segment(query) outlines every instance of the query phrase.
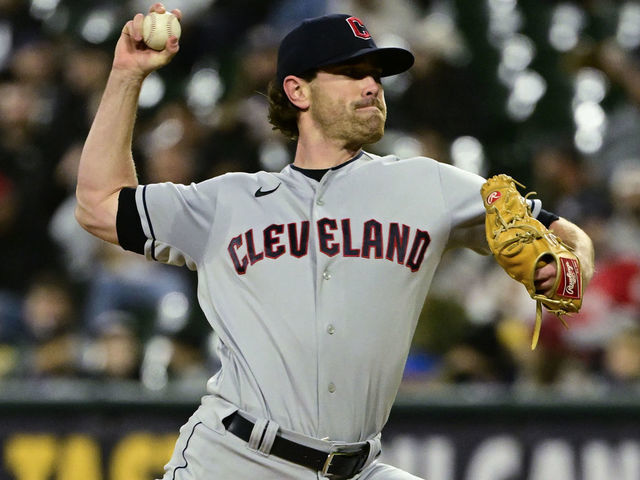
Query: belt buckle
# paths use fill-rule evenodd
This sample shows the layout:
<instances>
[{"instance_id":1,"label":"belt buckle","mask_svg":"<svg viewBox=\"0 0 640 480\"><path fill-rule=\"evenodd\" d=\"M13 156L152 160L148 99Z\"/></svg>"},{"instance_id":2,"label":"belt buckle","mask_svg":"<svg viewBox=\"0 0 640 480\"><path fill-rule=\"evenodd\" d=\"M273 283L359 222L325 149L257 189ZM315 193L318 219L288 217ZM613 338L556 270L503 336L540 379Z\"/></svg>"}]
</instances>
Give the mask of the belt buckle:
<instances>
[{"instance_id":1,"label":"belt buckle","mask_svg":"<svg viewBox=\"0 0 640 480\"><path fill-rule=\"evenodd\" d=\"M350 478L358 472L357 468L348 475L350 476L338 475L329 473L334 457L339 456L351 456L355 457L361 455L357 452L352 452L341 450L337 446L337 449L332 451L328 454L321 472L323 476L328 478L337 480Z\"/></svg>"},{"instance_id":2,"label":"belt buckle","mask_svg":"<svg viewBox=\"0 0 640 480\"><path fill-rule=\"evenodd\" d=\"M348 455L348 453L344 452L337 451L333 451L328 454L327 459L326 459L322 470L321 471L322 476L331 478L334 477L330 474L328 472L330 468L333 461L333 458L337 455Z\"/></svg>"}]
</instances>

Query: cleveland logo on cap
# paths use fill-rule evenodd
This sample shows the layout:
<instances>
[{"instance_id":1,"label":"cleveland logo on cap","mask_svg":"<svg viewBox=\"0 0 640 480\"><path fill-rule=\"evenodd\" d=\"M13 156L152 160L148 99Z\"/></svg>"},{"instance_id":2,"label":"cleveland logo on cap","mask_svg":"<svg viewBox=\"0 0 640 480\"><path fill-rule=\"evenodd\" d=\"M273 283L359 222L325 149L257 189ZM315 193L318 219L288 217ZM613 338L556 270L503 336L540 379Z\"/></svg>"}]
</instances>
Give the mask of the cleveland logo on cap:
<instances>
[{"instance_id":1,"label":"cleveland logo on cap","mask_svg":"<svg viewBox=\"0 0 640 480\"><path fill-rule=\"evenodd\" d=\"M407 50L397 47L377 47L370 32L360 18L346 14L333 14L304 20L284 37L278 50L277 73L277 81L281 84L287 75L300 75L328 66L342 64L370 56L375 66L380 68L382 77L399 74L410 68L414 61L413 55Z\"/></svg>"},{"instance_id":2,"label":"cleveland logo on cap","mask_svg":"<svg viewBox=\"0 0 640 480\"><path fill-rule=\"evenodd\" d=\"M347 22L356 37L364 39L368 39L372 37L363 23L359 18L353 16L346 19Z\"/></svg>"}]
</instances>

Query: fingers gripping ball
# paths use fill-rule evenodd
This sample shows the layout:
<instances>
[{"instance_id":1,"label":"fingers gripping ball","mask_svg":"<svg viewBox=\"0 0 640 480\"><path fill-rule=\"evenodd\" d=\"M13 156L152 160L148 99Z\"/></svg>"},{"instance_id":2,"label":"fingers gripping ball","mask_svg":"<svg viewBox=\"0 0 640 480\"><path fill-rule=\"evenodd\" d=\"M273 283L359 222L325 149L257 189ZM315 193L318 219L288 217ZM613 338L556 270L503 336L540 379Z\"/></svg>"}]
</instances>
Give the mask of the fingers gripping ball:
<instances>
[{"instance_id":1,"label":"fingers gripping ball","mask_svg":"<svg viewBox=\"0 0 640 480\"><path fill-rule=\"evenodd\" d=\"M143 24L143 39L145 44L150 48L159 51L163 50L169 37L174 36L179 39L181 34L181 26L177 17L169 12L162 13L152 12L144 17Z\"/></svg>"},{"instance_id":2,"label":"fingers gripping ball","mask_svg":"<svg viewBox=\"0 0 640 480\"><path fill-rule=\"evenodd\" d=\"M506 175L497 175L487 180L481 189L486 212L485 231L489 246L499 265L513 278L523 284L532 298L537 301L536 316L536 324L532 342L532 350L536 346L541 326L542 306L559 317L566 327L562 315L578 312L582 302L582 284L580 262L568 246L531 215L531 211L526 199L519 194L514 180ZM555 262L557 272L552 292L545 294L537 291L535 284L535 270L550 262Z\"/></svg>"}]
</instances>

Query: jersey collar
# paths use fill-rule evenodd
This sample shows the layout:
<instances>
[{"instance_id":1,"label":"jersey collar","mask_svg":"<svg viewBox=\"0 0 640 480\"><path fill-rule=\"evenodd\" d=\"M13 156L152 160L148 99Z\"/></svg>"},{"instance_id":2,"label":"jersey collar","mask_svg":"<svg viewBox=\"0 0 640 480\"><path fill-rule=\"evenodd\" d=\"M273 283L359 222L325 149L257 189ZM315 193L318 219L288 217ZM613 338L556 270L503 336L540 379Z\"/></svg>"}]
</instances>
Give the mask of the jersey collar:
<instances>
[{"instance_id":1,"label":"jersey collar","mask_svg":"<svg viewBox=\"0 0 640 480\"><path fill-rule=\"evenodd\" d=\"M349 160L337 166L325 169L307 169L303 168L290 164L290 167L306 176L315 180L320 181L325 174L330 170L337 170L342 168L352 163L363 156L365 152L362 149L359 153Z\"/></svg>"}]
</instances>

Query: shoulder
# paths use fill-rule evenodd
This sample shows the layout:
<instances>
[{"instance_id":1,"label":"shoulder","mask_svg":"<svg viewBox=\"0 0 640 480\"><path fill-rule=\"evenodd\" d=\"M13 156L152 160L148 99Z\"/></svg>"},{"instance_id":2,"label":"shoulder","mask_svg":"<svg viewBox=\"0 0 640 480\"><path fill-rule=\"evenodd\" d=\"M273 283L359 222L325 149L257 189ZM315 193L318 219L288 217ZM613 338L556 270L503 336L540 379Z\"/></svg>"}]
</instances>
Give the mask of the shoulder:
<instances>
[{"instance_id":1,"label":"shoulder","mask_svg":"<svg viewBox=\"0 0 640 480\"><path fill-rule=\"evenodd\" d=\"M366 166L370 168L383 168L401 170L430 170L434 171L437 170L440 163L436 160L428 157L421 156L404 158L393 155L387 155L383 156L377 155L371 153L365 152L360 163L361 166Z\"/></svg>"},{"instance_id":2,"label":"shoulder","mask_svg":"<svg viewBox=\"0 0 640 480\"><path fill-rule=\"evenodd\" d=\"M220 201L234 201L246 195L254 195L255 191L262 187L263 189L275 187L279 181L273 174L265 172L250 173L240 172L232 172L189 184L180 184L168 182L143 185L139 187L141 201L146 204L165 204L172 201L184 205L190 205L195 208L199 205L208 206Z\"/></svg>"},{"instance_id":3,"label":"shoulder","mask_svg":"<svg viewBox=\"0 0 640 480\"><path fill-rule=\"evenodd\" d=\"M267 186L274 182L277 183L279 174L270 173L270 172L261 171L256 173L238 172L230 172L195 183L188 186L181 186L181 188L191 188L205 192L214 191L218 192L228 190L234 190L248 188L252 188L255 186Z\"/></svg>"},{"instance_id":4,"label":"shoulder","mask_svg":"<svg viewBox=\"0 0 640 480\"><path fill-rule=\"evenodd\" d=\"M406 171L407 173L421 175L426 174L439 179L447 183L457 181L481 185L486 180L479 175L449 164L441 162L432 158L423 156L407 157L403 158L395 155L389 155L381 156L365 152L362 160L361 165L370 168L379 168L400 171Z\"/></svg>"},{"instance_id":5,"label":"shoulder","mask_svg":"<svg viewBox=\"0 0 640 480\"><path fill-rule=\"evenodd\" d=\"M426 194L432 195L439 191L444 198L461 197L473 199L477 196L480 200L480 189L485 180L482 176L455 166L438 161L432 158L421 156L402 158L394 155L380 156L372 154L366 154L367 160L363 162L363 170L368 168L378 170L375 174L401 182L408 188L413 186Z\"/></svg>"},{"instance_id":6,"label":"shoulder","mask_svg":"<svg viewBox=\"0 0 640 480\"><path fill-rule=\"evenodd\" d=\"M261 178L269 177L272 174L262 171L254 173L242 172L229 172L203 181L198 184L204 186L215 185L219 186L230 185L236 186L246 184L253 184Z\"/></svg>"}]
</instances>

